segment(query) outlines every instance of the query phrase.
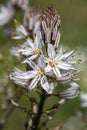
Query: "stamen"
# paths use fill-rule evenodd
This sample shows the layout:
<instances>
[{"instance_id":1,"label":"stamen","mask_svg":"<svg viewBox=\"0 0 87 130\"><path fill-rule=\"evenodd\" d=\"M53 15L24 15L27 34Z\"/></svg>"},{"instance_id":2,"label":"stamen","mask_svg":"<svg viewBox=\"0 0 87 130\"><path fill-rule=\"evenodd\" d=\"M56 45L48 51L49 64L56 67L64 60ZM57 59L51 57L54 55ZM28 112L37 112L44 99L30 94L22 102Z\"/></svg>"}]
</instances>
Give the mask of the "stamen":
<instances>
[{"instance_id":1,"label":"stamen","mask_svg":"<svg viewBox=\"0 0 87 130\"><path fill-rule=\"evenodd\" d=\"M56 64L56 60L55 59L51 59L50 61L50 65L53 66Z\"/></svg>"},{"instance_id":2,"label":"stamen","mask_svg":"<svg viewBox=\"0 0 87 130\"><path fill-rule=\"evenodd\" d=\"M44 70L43 69L39 69L38 71L38 75L41 76L44 74Z\"/></svg>"},{"instance_id":3,"label":"stamen","mask_svg":"<svg viewBox=\"0 0 87 130\"><path fill-rule=\"evenodd\" d=\"M34 51L35 54L39 54L40 53L40 49L39 48L35 48Z\"/></svg>"},{"instance_id":4,"label":"stamen","mask_svg":"<svg viewBox=\"0 0 87 130\"><path fill-rule=\"evenodd\" d=\"M77 62L77 64L80 64L82 60L79 59Z\"/></svg>"},{"instance_id":5,"label":"stamen","mask_svg":"<svg viewBox=\"0 0 87 130\"><path fill-rule=\"evenodd\" d=\"M23 51L21 51L17 52L21 55L23 54Z\"/></svg>"}]
</instances>

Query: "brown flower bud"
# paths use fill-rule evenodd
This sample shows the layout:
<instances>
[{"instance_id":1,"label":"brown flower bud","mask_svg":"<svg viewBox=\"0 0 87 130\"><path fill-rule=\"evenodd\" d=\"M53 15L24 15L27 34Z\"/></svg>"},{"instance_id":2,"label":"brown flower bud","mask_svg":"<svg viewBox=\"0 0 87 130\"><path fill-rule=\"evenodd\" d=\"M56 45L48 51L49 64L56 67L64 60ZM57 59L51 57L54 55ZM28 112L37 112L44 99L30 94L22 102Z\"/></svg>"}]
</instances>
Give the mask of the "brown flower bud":
<instances>
[{"instance_id":1,"label":"brown flower bud","mask_svg":"<svg viewBox=\"0 0 87 130\"><path fill-rule=\"evenodd\" d=\"M51 6L47 8L43 13L41 19L42 26L43 32L42 32L44 35L44 39L46 43L52 42L57 40L56 39L56 38L60 38L59 33L60 35L59 29L61 21L60 20L60 16L55 8L56 7Z\"/></svg>"},{"instance_id":2,"label":"brown flower bud","mask_svg":"<svg viewBox=\"0 0 87 130\"><path fill-rule=\"evenodd\" d=\"M40 8L36 6L31 6L33 7L30 7L26 10L23 21L24 25L29 31L32 30L35 35L36 33L39 28L41 23L40 22L41 12Z\"/></svg>"}]
</instances>

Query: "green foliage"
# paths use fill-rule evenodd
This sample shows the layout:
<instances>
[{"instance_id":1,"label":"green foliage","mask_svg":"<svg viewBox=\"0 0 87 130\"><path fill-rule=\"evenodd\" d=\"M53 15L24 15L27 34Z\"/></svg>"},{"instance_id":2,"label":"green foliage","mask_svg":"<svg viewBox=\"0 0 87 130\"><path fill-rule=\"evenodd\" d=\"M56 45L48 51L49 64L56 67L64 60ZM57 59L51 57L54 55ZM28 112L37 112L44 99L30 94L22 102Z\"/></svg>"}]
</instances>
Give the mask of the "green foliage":
<instances>
[{"instance_id":1,"label":"green foliage","mask_svg":"<svg viewBox=\"0 0 87 130\"><path fill-rule=\"evenodd\" d=\"M61 130L86 130L85 123L81 121L83 120L81 120L77 117L74 116L70 118L65 122L63 127L65 127Z\"/></svg>"}]
</instances>

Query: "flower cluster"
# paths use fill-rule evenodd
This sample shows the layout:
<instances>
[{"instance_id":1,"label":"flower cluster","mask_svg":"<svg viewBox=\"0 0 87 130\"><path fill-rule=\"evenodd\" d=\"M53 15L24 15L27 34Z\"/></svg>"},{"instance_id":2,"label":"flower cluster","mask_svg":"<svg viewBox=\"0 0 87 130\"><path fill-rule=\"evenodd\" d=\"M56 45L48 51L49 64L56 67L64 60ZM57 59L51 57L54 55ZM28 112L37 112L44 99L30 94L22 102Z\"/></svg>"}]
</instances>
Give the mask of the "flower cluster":
<instances>
[{"instance_id":1,"label":"flower cluster","mask_svg":"<svg viewBox=\"0 0 87 130\"><path fill-rule=\"evenodd\" d=\"M17 84L21 86L26 89L31 90L35 88L37 86L40 90L43 89L49 94L53 93L53 90L57 87L58 83L62 83L64 85L69 85L70 87L63 91L59 93L59 97L62 98L69 99L73 98L77 96L79 92L78 91L79 86L75 81L79 79L74 76L78 73L78 69L75 68L75 63L76 65L77 61L74 61L72 57L75 55L76 51L76 49L75 49L71 51L65 50L64 52L62 46L59 47L60 36L60 32L59 30L61 22L59 14L58 14L56 9L53 7L48 7L42 14L42 16L38 10L37 9L38 15L35 11L36 15L36 17L33 16L34 13L30 11L30 13L29 18L27 14L25 19L26 27L28 24L26 23L28 18L30 20L28 28L29 27L27 31L23 25L19 24L16 21L16 36L12 37L15 39L18 39L25 38L26 40L23 44L16 48L14 48L11 50L10 50L13 54L20 58L23 57L23 64L27 64L29 70L23 71L17 68L16 67L10 75L10 79L11 79ZM37 28L35 33L33 31L33 36L31 37L29 36L29 29L34 31L35 28ZM35 21L33 20L38 18L39 16L39 21L38 21L40 26L37 24L33 22L33 23L30 21ZM31 27L31 23L33 24ZM41 19L40 16L40 14L41 15Z\"/></svg>"}]
</instances>

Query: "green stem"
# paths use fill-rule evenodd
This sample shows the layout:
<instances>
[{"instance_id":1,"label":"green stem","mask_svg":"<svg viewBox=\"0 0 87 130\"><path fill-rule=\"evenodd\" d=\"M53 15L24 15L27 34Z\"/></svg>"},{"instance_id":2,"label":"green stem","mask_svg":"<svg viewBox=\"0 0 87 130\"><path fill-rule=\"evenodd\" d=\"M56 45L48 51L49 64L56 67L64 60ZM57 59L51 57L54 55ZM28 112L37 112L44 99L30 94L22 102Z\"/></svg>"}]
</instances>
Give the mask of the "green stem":
<instances>
[{"instance_id":1,"label":"green stem","mask_svg":"<svg viewBox=\"0 0 87 130\"><path fill-rule=\"evenodd\" d=\"M39 105L37 114L34 120L33 125L33 130L38 130L38 127L40 123L40 119L43 112L43 109L46 98L46 92L44 91L42 91L42 93Z\"/></svg>"}]
</instances>

